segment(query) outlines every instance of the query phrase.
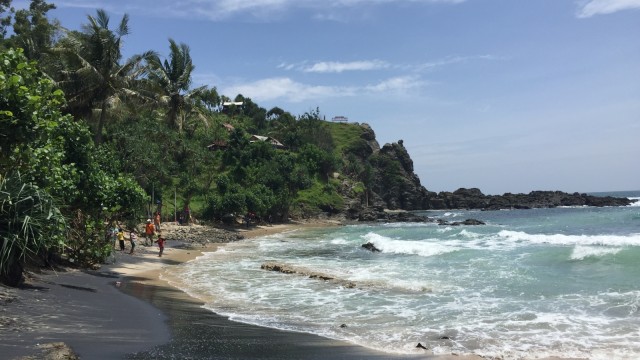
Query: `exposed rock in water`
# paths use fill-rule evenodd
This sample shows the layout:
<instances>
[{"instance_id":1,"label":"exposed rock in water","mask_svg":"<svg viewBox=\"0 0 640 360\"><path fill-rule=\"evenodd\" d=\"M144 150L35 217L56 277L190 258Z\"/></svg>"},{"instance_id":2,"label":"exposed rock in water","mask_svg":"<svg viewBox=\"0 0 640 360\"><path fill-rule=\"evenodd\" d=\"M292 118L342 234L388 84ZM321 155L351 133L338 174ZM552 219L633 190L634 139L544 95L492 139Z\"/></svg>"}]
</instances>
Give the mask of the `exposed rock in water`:
<instances>
[{"instance_id":1,"label":"exposed rock in water","mask_svg":"<svg viewBox=\"0 0 640 360\"><path fill-rule=\"evenodd\" d=\"M360 222L386 222L390 223L401 222L415 222L417 223L430 222L435 221L425 216L406 211L391 211L380 208L374 208L370 207L362 209L357 218Z\"/></svg>"},{"instance_id":2,"label":"exposed rock in water","mask_svg":"<svg viewBox=\"0 0 640 360\"><path fill-rule=\"evenodd\" d=\"M376 247L373 243L369 242L368 243L361 245L361 247L368 250L372 252L381 252L381 250Z\"/></svg>"},{"instance_id":3,"label":"exposed rock in water","mask_svg":"<svg viewBox=\"0 0 640 360\"><path fill-rule=\"evenodd\" d=\"M330 282L335 283L342 286L346 288L355 288L356 284L350 281L336 278L328 274L317 272L312 271L301 267L294 267L289 265L269 262L261 265L261 269L265 270L278 272L286 274L294 274L299 275L306 276L311 279L317 279Z\"/></svg>"},{"instance_id":4,"label":"exposed rock in water","mask_svg":"<svg viewBox=\"0 0 640 360\"><path fill-rule=\"evenodd\" d=\"M345 288L392 288L396 291L410 294L430 292L433 290L427 288L423 288L415 289L397 286L381 282L365 281L357 283L349 280L338 278L330 274L314 271L306 268L272 262L266 262L261 265L261 269L271 271L279 272L284 274L288 274L304 276L313 279L321 280L341 286Z\"/></svg>"},{"instance_id":5,"label":"exposed rock in water","mask_svg":"<svg viewBox=\"0 0 640 360\"><path fill-rule=\"evenodd\" d=\"M475 219L467 219L461 222L451 222L451 223L441 219L438 219L438 225L457 226L463 225L467 226L480 225L485 225L485 223L479 220Z\"/></svg>"}]
</instances>

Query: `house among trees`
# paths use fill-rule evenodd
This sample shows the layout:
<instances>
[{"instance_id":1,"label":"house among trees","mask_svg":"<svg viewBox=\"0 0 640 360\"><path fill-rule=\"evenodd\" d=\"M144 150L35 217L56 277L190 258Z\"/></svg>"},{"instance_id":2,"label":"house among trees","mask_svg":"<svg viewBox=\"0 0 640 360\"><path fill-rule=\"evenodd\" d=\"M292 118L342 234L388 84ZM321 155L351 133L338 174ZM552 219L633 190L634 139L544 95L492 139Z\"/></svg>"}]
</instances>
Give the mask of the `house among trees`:
<instances>
[{"instance_id":1,"label":"house among trees","mask_svg":"<svg viewBox=\"0 0 640 360\"><path fill-rule=\"evenodd\" d=\"M211 144L206 147L211 151L224 150L228 147L228 143L227 142L222 140L217 140L219 141L215 141Z\"/></svg>"},{"instance_id":2,"label":"house among trees","mask_svg":"<svg viewBox=\"0 0 640 360\"><path fill-rule=\"evenodd\" d=\"M222 113L228 115L232 115L236 114L243 108L244 102L236 102L228 101L222 103Z\"/></svg>"},{"instance_id":3,"label":"house among trees","mask_svg":"<svg viewBox=\"0 0 640 360\"><path fill-rule=\"evenodd\" d=\"M252 135L249 140L249 142L256 142L260 141L263 142L267 142L274 146L275 148L280 149L285 149L286 147L280 142L276 139L271 137L256 135Z\"/></svg>"},{"instance_id":4,"label":"house among trees","mask_svg":"<svg viewBox=\"0 0 640 360\"><path fill-rule=\"evenodd\" d=\"M348 118L344 116L336 116L332 118L332 122L341 122L346 123L348 122Z\"/></svg>"}]
</instances>

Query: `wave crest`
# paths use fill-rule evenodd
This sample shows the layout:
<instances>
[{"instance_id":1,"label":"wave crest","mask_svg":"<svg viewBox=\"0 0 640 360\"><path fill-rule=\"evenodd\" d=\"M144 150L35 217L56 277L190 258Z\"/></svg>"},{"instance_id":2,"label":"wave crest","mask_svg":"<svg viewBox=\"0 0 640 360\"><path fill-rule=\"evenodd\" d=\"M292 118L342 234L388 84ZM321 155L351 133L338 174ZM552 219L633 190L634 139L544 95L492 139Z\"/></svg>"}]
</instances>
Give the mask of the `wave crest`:
<instances>
[{"instance_id":1,"label":"wave crest","mask_svg":"<svg viewBox=\"0 0 640 360\"><path fill-rule=\"evenodd\" d=\"M430 242L421 241L397 240L371 232L363 236L366 241L372 243L384 253L416 255L420 256L428 257L445 254L459 250L458 248Z\"/></svg>"},{"instance_id":2,"label":"wave crest","mask_svg":"<svg viewBox=\"0 0 640 360\"><path fill-rule=\"evenodd\" d=\"M514 242L528 242L538 244L569 245L596 246L613 246L617 247L624 246L640 246L640 234L632 234L627 236L615 235L575 235L553 234L530 234L523 232L503 230L497 234L501 237Z\"/></svg>"}]
</instances>

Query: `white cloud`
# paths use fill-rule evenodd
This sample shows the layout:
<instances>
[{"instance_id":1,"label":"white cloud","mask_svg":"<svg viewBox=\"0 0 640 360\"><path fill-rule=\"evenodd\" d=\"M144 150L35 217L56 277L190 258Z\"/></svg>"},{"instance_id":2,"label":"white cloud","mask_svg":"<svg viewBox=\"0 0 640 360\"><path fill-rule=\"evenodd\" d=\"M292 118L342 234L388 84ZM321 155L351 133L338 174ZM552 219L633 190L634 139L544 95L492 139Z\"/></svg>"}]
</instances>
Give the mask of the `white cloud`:
<instances>
[{"instance_id":1,"label":"white cloud","mask_svg":"<svg viewBox=\"0 0 640 360\"><path fill-rule=\"evenodd\" d=\"M396 77L385 80L377 84L364 87L364 89L368 91L373 93L392 92L401 92L418 88L424 85L426 83L419 79L411 76L399 76L401 77Z\"/></svg>"},{"instance_id":2,"label":"white cloud","mask_svg":"<svg viewBox=\"0 0 640 360\"><path fill-rule=\"evenodd\" d=\"M383 61L379 60L361 60L363 61L341 62L330 61L326 62L319 62L311 64L304 63L296 64L289 64L283 63L277 67L287 70L294 70L311 73L341 73L347 71L361 71L374 70L387 68L391 65Z\"/></svg>"},{"instance_id":3,"label":"white cloud","mask_svg":"<svg viewBox=\"0 0 640 360\"><path fill-rule=\"evenodd\" d=\"M293 9L302 9L314 11L323 11L344 8L352 8L358 6L370 6L386 4L401 3L429 4L433 3L454 4L465 2L467 0L325 0L321 1L313 0L186 0L139 0L135 1L121 0L93 0L89 2L82 0L61 0L55 4L61 7L77 7L86 8L89 3L91 8L102 8L134 13L138 12L151 13L163 17L192 17L196 16L216 21L240 14L247 14L252 17L262 20L268 20L272 17Z\"/></svg>"},{"instance_id":4,"label":"white cloud","mask_svg":"<svg viewBox=\"0 0 640 360\"><path fill-rule=\"evenodd\" d=\"M233 97L238 94L251 98L255 101L263 101L282 100L297 103L305 101L341 97L372 95L383 93L394 94L402 93L408 90L414 90L423 86L425 83L416 77L397 77L388 79L375 84L360 86L334 86L314 85L304 84L285 77L263 79L257 81L232 85L223 88L221 93L231 97Z\"/></svg>"},{"instance_id":5,"label":"white cloud","mask_svg":"<svg viewBox=\"0 0 640 360\"><path fill-rule=\"evenodd\" d=\"M297 64L281 63L278 68L286 70L293 70L310 73L340 73L348 71L365 71L387 69L418 71L423 71L454 64L477 60L501 60L501 58L490 55L478 55L474 56L450 56L439 60L417 64L391 64L382 60L364 60L348 62L333 61L329 61L310 63L306 61Z\"/></svg>"},{"instance_id":6,"label":"white cloud","mask_svg":"<svg viewBox=\"0 0 640 360\"><path fill-rule=\"evenodd\" d=\"M588 18L596 15L609 14L625 10L636 9L640 9L640 0L589 0L581 6L576 15L581 18Z\"/></svg>"},{"instance_id":7,"label":"white cloud","mask_svg":"<svg viewBox=\"0 0 640 360\"><path fill-rule=\"evenodd\" d=\"M316 98L325 98L334 96L338 96L342 93L347 93L346 89L328 86L316 86L304 84L296 82L289 78L269 78L247 83L233 85L225 88L222 93L232 97L238 94L251 98L255 101L269 101L277 99L286 99L292 102L300 102Z\"/></svg>"}]
</instances>

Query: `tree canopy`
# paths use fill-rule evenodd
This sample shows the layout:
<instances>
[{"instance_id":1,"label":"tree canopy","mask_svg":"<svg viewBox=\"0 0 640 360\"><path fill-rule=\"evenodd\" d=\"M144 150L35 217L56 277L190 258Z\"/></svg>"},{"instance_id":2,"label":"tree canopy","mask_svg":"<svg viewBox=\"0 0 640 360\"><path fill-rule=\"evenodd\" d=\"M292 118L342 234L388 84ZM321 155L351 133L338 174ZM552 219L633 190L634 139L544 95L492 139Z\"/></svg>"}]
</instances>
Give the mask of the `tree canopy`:
<instances>
[{"instance_id":1,"label":"tree canopy","mask_svg":"<svg viewBox=\"0 0 640 360\"><path fill-rule=\"evenodd\" d=\"M321 212L338 212L344 205L338 192L344 187L333 175L336 171L349 170L355 177L353 181L366 183L369 166L365 145L335 137L335 131L352 128L345 124L331 124L323 121L319 108L297 116L277 107L267 110L242 94L230 96L219 94L213 85L193 87L193 65L189 45L170 39L166 58L155 51L146 49L126 60L122 59L123 39L130 33L129 18L125 13L114 25L106 11L97 9L78 30L68 30L47 15L56 6L41 0L32 0L29 9L14 11L9 0L0 0L0 177L5 187L29 189L39 194L42 212L60 213L60 221L43 220L42 234L53 234L53 229L63 230L62 242L42 242L28 248L11 245L32 243L31 238L18 234L2 235L5 254L24 248L26 252L59 251L70 261L86 264L103 261L111 246L104 238L105 227L114 222L133 227L157 208L165 217L189 206L197 218L206 221L228 221L249 212L262 219L286 220L291 216L306 216ZM14 216L14 209L0 216ZM27 193L12 194L12 199ZM345 151L357 154L345 157Z\"/></svg>"}]
</instances>

